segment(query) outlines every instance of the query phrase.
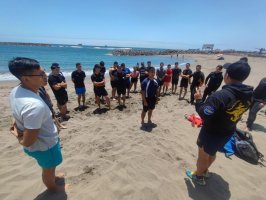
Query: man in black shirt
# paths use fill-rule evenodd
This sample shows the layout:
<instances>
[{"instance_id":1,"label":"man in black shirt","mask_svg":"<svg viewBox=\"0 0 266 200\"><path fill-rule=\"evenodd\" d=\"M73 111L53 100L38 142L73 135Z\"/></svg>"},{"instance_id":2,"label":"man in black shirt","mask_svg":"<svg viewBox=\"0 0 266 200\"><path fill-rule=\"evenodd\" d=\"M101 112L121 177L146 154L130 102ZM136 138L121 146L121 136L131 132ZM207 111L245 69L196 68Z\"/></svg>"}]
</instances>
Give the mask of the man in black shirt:
<instances>
[{"instance_id":1,"label":"man in black shirt","mask_svg":"<svg viewBox=\"0 0 266 200\"><path fill-rule=\"evenodd\" d=\"M188 77L191 77L189 78L193 77L193 80L190 87L191 95L190 101L191 105L194 105L194 94L196 93L196 89L200 89L199 88L204 82L205 77L204 76L203 72L201 70L201 65L197 65L196 67L196 71Z\"/></svg>"},{"instance_id":2,"label":"man in black shirt","mask_svg":"<svg viewBox=\"0 0 266 200\"><path fill-rule=\"evenodd\" d=\"M50 73L48 78L48 82L54 94L57 101L57 105L61 115L62 119L66 120L70 117L66 115L67 111L68 93L67 95L66 87L67 89L67 84L63 75L60 71L60 68L58 63L53 63L51 67L52 72Z\"/></svg>"},{"instance_id":3,"label":"man in black shirt","mask_svg":"<svg viewBox=\"0 0 266 200\"><path fill-rule=\"evenodd\" d=\"M112 89L112 95L111 99L114 100L116 100L115 95L116 95L117 87L117 83L114 76L113 77L113 73L117 70L118 64L118 63L116 60L113 65L109 70L110 82Z\"/></svg>"},{"instance_id":4,"label":"man in black shirt","mask_svg":"<svg viewBox=\"0 0 266 200\"><path fill-rule=\"evenodd\" d=\"M185 95L186 96L188 84L189 84L189 79L191 78L189 78L192 73L191 69L190 68L190 63L186 63L186 70L185 68L181 74L182 79L181 80L180 87L179 100L184 99ZM184 87L184 93L183 97L181 97L183 90Z\"/></svg>"},{"instance_id":5,"label":"man in black shirt","mask_svg":"<svg viewBox=\"0 0 266 200\"><path fill-rule=\"evenodd\" d=\"M159 97L161 93L161 89L164 83L164 78L166 74L166 70L164 68L164 64L162 61L160 64L160 68L156 70L156 74L158 86L159 86L158 91Z\"/></svg>"},{"instance_id":6,"label":"man in black shirt","mask_svg":"<svg viewBox=\"0 0 266 200\"><path fill-rule=\"evenodd\" d=\"M179 63L177 62L175 62L175 66L172 70L172 94L175 94L176 92L179 79L180 74L181 76L182 71L179 67Z\"/></svg>"},{"instance_id":7,"label":"man in black shirt","mask_svg":"<svg viewBox=\"0 0 266 200\"><path fill-rule=\"evenodd\" d=\"M76 63L76 70L72 72L71 77L73 82L75 86L75 89L76 93L78 96L77 101L78 99L78 107L81 108L82 108L81 104L80 106L81 96L82 98L83 107L85 107L85 94L86 90L85 87L84 80L86 76L85 72L83 70L82 72L82 67L80 63Z\"/></svg>"},{"instance_id":8,"label":"man in black shirt","mask_svg":"<svg viewBox=\"0 0 266 200\"><path fill-rule=\"evenodd\" d=\"M204 122L199 134L197 141L198 148L197 171L187 171L186 175L199 185L206 185L206 179L208 176L208 169L214 161L216 157L216 152L228 142L236 130L236 125L241 118L244 112L248 110L251 104L253 88L242 83L249 75L251 69L247 62L239 61L232 64L227 64L223 67L227 69L224 78L225 85L221 90L214 93L204 102L202 100L202 95L199 89L195 95L196 102L195 106L196 110Z\"/></svg>"},{"instance_id":9,"label":"man in black shirt","mask_svg":"<svg viewBox=\"0 0 266 200\"><path fill-rule=\"evenodd\" d=\"M205 88L203 96L202 101L205 101L207 97L208 96L217 90L220 86L223 80L223 78L222 71L223 67L222 65L218 65L216 68L216 71L210 73L206 78L205 82L206 88Z\"/></svg>"},{"instance_id":10,"label":"man in black shirt","mask_svg":"<svg viewBox=\"0 0 266 200\"><path fill-rule=\"evenodd\" d=\"M91 76L91 79L94 86L94 92L96 97L96 101L100 109L100 98L101 96L105 98L106 102L107 105L109 109L111 109L110 104L110 100L108 96L108 94L105 88L105 80L104 76L101 72L101 68L102 69L100 65L96 64L94 67L94 72Z\"/></svg>"},{"instance_id":11,"label":"man in black shirt","mask_svg":"<svg viewBox=\"0 0 266 200\"><path fill-rule=\"evenodd\" d=\"M123 103L122 106L125 107L126 91L126 84L125 80L126 78L126 74L123 70L123 67L122 66L118 66L116 71L113 72L112 76L113 76L115 81L116 81L117 90L118 98L117 98L119 106L121 106L121 96L122 94L122 99Z\"/></svg>"},{"instance_id":12,"label":"man in black shirt","mask_svg":"<svg viewBox=\"0 0 266 200\"><path fill-rule=\"evenodd\" d=\"M254 91L253 96L253 101L249 111L249 114L247 122L247 127L250 132L252 129L253 124L256 118L257 113L260 109L264 107L266 103L266 77L264 77L260 82L259 84Z\"/></svg>"},{"instance_id":13,"label":"man in black shirt","mask_svg":"<svg viewBox=\"0 0 266 200\"><path fill-rule=\"evenodd\" d=\"M147 76L147 68L145 66L144 62L141 62L141 67L139 68L140 80L140 84L142 84L142 82Z\"/></svg>"}]
</instances>

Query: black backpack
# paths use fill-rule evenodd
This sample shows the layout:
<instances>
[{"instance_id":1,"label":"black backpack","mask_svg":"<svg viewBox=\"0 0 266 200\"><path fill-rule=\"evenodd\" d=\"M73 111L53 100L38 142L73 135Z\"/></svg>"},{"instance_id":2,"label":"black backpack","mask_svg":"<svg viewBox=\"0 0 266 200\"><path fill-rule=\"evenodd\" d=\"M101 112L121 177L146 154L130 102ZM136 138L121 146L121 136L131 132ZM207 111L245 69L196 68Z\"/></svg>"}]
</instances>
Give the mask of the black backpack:
<instances>
[{"instance_id":1,"label":"black backpack","mask_svg":"<svg viewBox=\"0 0 266 200\"><path fill-rule=\"evenodd\" d=\"M242 131L238 129L237 129L234 135L235 141L235 145L236 149L235 151L237 156L242 159L252 164L258 164L264 161L263 157L264 157L258 150L254 142L253 141L252 135L248 132Z\"/></svg>"}]
</instances>

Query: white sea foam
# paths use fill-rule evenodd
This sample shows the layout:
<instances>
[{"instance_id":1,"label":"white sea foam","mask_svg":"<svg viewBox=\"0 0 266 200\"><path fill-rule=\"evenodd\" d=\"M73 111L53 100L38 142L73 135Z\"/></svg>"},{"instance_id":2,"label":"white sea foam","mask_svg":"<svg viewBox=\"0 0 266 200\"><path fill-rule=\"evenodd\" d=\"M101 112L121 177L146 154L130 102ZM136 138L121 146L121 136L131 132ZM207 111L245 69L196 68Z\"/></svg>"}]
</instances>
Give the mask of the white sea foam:
<instances>
[{"instance_id":1,"label":"white sea foam","mask_svg":"<svg viewBox=\"0 0 266 200\"><path fill-rule=\"evenodd\" d=\"M69 46L72 48L84 48L81 46Z\"/></svg>"},{"instance_id":2,"label":"white sea foam","mask_svg":"<svg viewBox=\"0 0 266 200\"><path fill-rule=\"evenodd\" d=\"M96 49L102 49L111 50L122 49L120 50L124 49L125 50L129 50L133 48L122 48L108 47L93 47Z\"/></svg>"}]
</instances>

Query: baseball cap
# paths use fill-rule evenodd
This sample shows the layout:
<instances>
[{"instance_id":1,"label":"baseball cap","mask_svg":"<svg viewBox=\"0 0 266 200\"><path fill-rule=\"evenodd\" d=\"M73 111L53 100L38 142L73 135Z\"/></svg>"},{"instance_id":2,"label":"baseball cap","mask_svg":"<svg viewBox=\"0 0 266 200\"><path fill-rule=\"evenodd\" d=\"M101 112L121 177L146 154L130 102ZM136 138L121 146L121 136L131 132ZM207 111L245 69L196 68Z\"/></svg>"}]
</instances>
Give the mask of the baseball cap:
<instances>
[{"instance_id":1,"label":"baseball cap","mask_svg":"<svg viewBox=\"0 0 266 200\"><path fill-rule=\"evenodd\" d=\"M239 59L241 60L239 61L248 62L248 58L247 57L243 57Z\"/></svg>"},{"instance_id":2,"label":"baseball cap","mask_svg":"<svg viewBox=\"0 0 266 200\"><path fill-rule=\"evenodd\" d=\"M52 69L60 68L58 63L52 63L51 68Z\"/></svg>"},{"instance_id":3,"label":"baseball cap","mask_svg":"<svg viewBox=\"0 0 266 200\"><path fill-rule=\"evenodd\" d=\"M223 66L223 68L225 68L227 73L229 76L231 78L238 81L243 81L249 76L251 69L248 63L242 60L240 60L234 63L225 63Z\"/></svg>"}]
</instances>

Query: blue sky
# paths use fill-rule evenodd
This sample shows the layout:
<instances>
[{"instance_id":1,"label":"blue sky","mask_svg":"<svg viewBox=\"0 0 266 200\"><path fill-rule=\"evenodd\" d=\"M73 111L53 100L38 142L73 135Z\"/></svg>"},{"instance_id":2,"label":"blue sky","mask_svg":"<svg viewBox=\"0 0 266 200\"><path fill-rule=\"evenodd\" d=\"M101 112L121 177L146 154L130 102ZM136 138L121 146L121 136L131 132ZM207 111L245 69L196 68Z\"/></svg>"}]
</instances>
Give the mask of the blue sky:
<instances>
[{"instance_id":1,"label":"blue sky","mask_svg":"<svg viewBox=\"0 0 266 200\"><path fill-rule=\"evenodd\" d=\"M266 0L219 0L188 0L184 1L172 0L96 0L98 1L83 0L0 0L0 41L31 42L59 43L68 44L76 44L120 46L163 48L201 48L203 43L215 43L215 48L226 49L231 49L254 50L261 47L266 48L266 28L265 24L266 16Z\"/></svg>"}]
</instances>

